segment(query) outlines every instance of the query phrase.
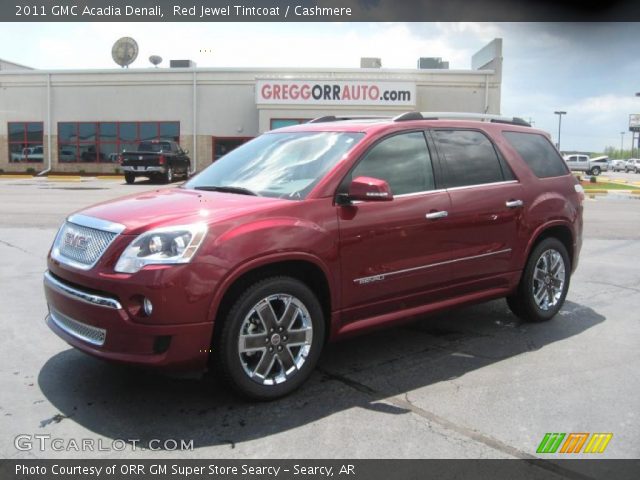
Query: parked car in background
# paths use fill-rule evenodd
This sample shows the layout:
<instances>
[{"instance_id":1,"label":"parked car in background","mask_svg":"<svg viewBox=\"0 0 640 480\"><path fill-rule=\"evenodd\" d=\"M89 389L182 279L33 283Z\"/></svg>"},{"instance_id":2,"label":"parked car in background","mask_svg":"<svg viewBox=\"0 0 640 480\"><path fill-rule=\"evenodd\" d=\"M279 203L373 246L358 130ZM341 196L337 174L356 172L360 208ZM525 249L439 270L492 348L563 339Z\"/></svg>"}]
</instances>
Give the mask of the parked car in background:
<instances>
[{"instance_id":1,"label":"parked car in background","mask_svg":"<svg viewBox=\"0 0 640 480\"><path fill-rule=\"evenodd\" d=\"M326 343L449 308L504 297L514 314L526 321L543 322L555 316L563 305L582 245L584 191L546 134L519 119L492 116L409 112L394 118L356 119L329 117L268 132L226 154L181 187L141 193L86 208L67 217L53 242L43 283L48 306L47 323L54 332L80 351L114 362L166 369L219 369L232 387L250 397L265 400L291 393L310 376Z\"/></svg>"},{"instance_id":2,"label":"parked car in background","mask_svg":"<svg viewBox=\"0 0 640 480\"><path fill-rule=\"evenodd\" d=\"M619 159L615 159L610 161L610 170L615 172L624 171L625 171L626 161L626 160Z\"/></svg>"},{"instance_id":3,"label":"parked car in background","mask_svg":"<svg viewBox=\"0 0 640 480\"><path fill-rule=\"evenodd\" d=\"M187 179L190 172L190 159L187 155L188 151L183 150L175 141L167 140L155 140L151 141L144 141L139 144L137 151L124 151L120 156L122 168L124 172L126 182L130 184L134 183L136 177L143 176L155 180L162 180L166 183L170 183L174 181L174 175L180 175Z\"/></svg>"},{"instance_id":4,"label":"parked car in background","mask_svg":"<svg viewBox=\"0 0 640 480\"><path fill-rule=\"evenodd\" d=\"M636 173L640 173L640 159L635 159L634 158L627 160L627 161L625 165L625 172L629 173L630 172Z\"/></svg>"},{"instance_id":5,"label":"parked car in background","mask_svg":"<svg viewBox=\"0 0 640 480\"><path fill-rule=\"evenodd\" d=\"M21 161L28 162L42 162L44 157L44 153L43 146L39 145L37 146L29 147L22 149L22 156Z\"/></svg>"},{"instance_id":6,"label":"parked car in background","mask_svg":"<svg viewBox=\"0 0 640 480\"><path fill-rule=\"evenodd\" d=\"M587 174L596 176L605 171L609 171L608 156L601 156L590 159L588 155L580 154L572 154L570 155L565 155L564 159L568 167L573 171L577 171L586 172Z\"/></svg>"}]
</instances>

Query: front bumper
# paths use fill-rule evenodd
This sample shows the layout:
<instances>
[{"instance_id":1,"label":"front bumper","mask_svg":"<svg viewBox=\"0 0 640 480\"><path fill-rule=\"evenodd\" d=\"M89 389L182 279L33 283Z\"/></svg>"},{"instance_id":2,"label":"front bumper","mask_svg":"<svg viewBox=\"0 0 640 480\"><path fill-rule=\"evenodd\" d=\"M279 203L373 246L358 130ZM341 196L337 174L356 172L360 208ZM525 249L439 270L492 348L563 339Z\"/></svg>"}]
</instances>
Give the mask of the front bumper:
<instances>
[{"instance_id":1,"label":"front bumper","mask_svg":"<svg viewBox=\"0 0 640 480\"><path fill-rule=\"evenodd\" d=\"M124 172L128 172L144 174L147 173L166 173L166 167L162 166L123 166L121 167Z\"/></svg>"},{"instance_id":2,"label":"front bumper","mask_svg":"<svg viewBox=\"0 0 640 480\"><path fill-rule=\"evenodd\" d=\"M47 271L44 276L44 288L49 310L46 321L50 329L72 346L90 355L114 362L174 370L201 370L206 368L210 349L210 344L213 328L213 322L200 323L156 324L136 322L129 311L118 298L89 290L71 284Z\"/></svg>"}]
</instances>

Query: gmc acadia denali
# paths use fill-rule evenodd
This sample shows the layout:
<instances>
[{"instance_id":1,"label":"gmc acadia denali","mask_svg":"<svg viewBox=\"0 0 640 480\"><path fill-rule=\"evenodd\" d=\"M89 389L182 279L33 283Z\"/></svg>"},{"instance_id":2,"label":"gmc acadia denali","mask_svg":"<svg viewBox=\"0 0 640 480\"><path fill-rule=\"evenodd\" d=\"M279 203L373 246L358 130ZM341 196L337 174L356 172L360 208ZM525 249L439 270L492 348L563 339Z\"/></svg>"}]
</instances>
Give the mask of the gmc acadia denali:
<instances>
[{"instance_id":1,"label":"gmc acadia denali","mask_svg":"<svg viewBox=\"0 0 640 480\"><path fill-rule=\"evenodd\" d=\"M505 297L511 310L524 321L549 321L562 307L581 248L583 191L546 134L513 117L409 112L394 118L345 118L329 117L263 134L221 158L181 187L137 194L87 208L68 217L53 242L44 279L50 328L71 345L94 356L114 362L175 369L219 368L236 390L254 399L270 399L285 395L301 385L316 365L324 343L447 308Z\"/></svg>"}]
</instances>

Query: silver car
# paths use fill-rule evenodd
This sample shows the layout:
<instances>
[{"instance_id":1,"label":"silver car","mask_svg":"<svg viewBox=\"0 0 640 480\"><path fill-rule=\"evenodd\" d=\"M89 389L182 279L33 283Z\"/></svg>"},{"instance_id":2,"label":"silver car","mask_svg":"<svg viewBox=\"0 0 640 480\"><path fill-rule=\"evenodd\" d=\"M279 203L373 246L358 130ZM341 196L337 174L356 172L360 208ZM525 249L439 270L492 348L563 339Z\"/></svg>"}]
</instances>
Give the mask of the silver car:
<instances>
[{"instance_id":1,"label":"silver car","mask_svg":"<svg viewBox=\"0 0 640 480\"><path fill-rule=\"evenodd\" d=\"M628 172L640 173L640 159L634 159L632 158L627 161L625 165L625 172L630 173Z\"/></svg>"},{"instance_id":2,"label":"silver car","mask_svg":"<svg viewBox=\"0 0 640 480\"><path fill-rule=\"evenodd\" d=\"M626 164L626 160L618 159L613 159L615 160L611 160L610 165L611 170L615 172L621 171L625 171Z\"/></svg>"}]
</instances>

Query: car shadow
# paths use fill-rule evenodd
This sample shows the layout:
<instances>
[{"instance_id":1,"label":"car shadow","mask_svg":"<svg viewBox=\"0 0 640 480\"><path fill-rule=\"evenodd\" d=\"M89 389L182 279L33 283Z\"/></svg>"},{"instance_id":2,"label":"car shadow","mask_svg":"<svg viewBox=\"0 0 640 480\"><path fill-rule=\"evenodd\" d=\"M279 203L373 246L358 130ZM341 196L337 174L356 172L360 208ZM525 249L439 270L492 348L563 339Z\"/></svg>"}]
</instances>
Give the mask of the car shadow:
<instances>
[{"instance_id":1,"label":"car shadow","mask_svg":"<svg viewBox=\"0 0 640 480\"><path fill-rule=\"evenodd\" d=\"M338 412L357 407L395 415L407 414L409 410L387 403L384 399L461 376L473 371L578 335L606 319L590 308L567 301L561 312L551 321L541 324L524 324L509 312L503 299L419 319L413 323L328 345L314 375L300 390L285 398L268 403L249 402L232 393L225 384L214 376L203 378L167 376L108 364L71 349L62 352L49 359L39 372L38 381L42 393L59 411L56 421L68 419L100 435L114 439L141 439L141 445L153 439L193 440L194 448L216 445L230 445L272 435L314 422Z\"/></svg>"},{"instance_id":2,"label":"car shadow","mask_svg":"<svg viewBox=\"0 0 640 480\"><path fill-rule=\"evenodd\" d=\"M157 179L152 179L144 177L136 178L135 182L131 184L127 184L124 180L119 184L126 185L131 187L142 186L146 187L151 186L163 187L172 186L178 186L183 184L189 179L182 176L176 175L172 183L165 183L164 181Z\"/></svg>"}]
</instances>

